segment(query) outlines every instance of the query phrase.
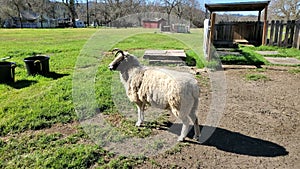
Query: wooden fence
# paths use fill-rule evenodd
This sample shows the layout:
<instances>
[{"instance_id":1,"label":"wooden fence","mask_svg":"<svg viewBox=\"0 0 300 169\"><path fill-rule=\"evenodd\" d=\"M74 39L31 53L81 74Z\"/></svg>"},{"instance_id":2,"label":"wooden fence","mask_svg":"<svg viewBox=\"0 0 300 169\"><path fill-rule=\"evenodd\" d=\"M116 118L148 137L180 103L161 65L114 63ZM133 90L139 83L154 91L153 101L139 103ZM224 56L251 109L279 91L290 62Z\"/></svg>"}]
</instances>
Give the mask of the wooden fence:
<instances>
[{"instance_id":1,"label":"wooden fence","mask_svg":"<svg viewBox=\"0 0 300 169\"><path fill-rule=\"evenodd\" d=\"M257 46L262 45L262 38L263 22L222 22L215 25L214 42L212 43L216 46L225 45L229 45L237 43L243 43L252 44ZM268 45L284 47L292 47L300 49L300 21L291 20L286 22L282 21L274 21L268 22L268 26L266 40L264 45Z\"/></svg>"},{"instance_id":2,"label":"wooden fence","mask_svg":"<svg viewBox=\"0 0 300 169\"><path fill-rule=\"evenodd\" d=\"M260 45L262 42L262 27L263 25L259 22L222 22L220 23L215 25L214 41L214 45L218 46L219 45L231 45L237 43L248 43L256 45Z\"/></svg>"},{"instance_id":3,"label":"wooden fence","mask_svg":"<svg viewBox=\"0 0 300 169\"><path fill-rule=\"evenodd\" d=\"M285 22L283 21L274 21L274 20L268 23L268 30L266 43L265 45L275 46L284 47L293 47L299 49L300 49L300 24L300 20L296 21L294 20Z\"/></svg>"}]
</instances>

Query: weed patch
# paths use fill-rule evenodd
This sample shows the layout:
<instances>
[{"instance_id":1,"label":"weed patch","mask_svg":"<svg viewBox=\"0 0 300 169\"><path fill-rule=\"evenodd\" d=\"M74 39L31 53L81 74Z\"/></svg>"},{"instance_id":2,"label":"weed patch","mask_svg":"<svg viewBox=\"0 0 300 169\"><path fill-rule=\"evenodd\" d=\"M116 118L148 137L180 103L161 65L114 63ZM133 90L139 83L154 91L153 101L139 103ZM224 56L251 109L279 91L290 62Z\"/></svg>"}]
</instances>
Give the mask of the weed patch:
<instances>
[{"instance_id":1,"label":"weed patch","mask_svg":"<svg viewBox=\"0 0 300 169\"><path fill-rule=\"evenodd\" d=\"M296 69L291 69L287 71L290 73L295 74L299 74L300 72L300 68L294 68Z\"/></svg>"},{"instance_id":2,"label":"weed patch","mask_svg":"<svg viewBox=\"0 0 300 169\"><path fill-rule=\"evenodd\" d=\"M266 75L262 74L246 74L245 76L246 80L253 81L269 81L270 80Z\"/></svg>"}]
</instances>

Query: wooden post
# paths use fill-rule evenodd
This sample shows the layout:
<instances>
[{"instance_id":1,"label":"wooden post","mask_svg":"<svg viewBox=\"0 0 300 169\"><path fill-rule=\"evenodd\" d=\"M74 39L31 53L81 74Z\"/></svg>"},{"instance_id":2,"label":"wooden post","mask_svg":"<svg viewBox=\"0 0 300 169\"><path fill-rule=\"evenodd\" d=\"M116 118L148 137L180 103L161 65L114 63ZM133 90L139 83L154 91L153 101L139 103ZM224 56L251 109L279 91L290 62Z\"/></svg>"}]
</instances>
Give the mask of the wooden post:
<instances>
[{"instance_id":1,"label":"wooden post","mask_svg":"<svg viewBox=\"0 0 300 169\"><path fill-rule=\"evenodd\" d=\"M280 21L280 26L279 35L278 42L277 46L281 47L283 45L282 41L282 37L284 25L283 20Z\"/></svg>"},{"instance_id":2,"label":"wooden post","mask_svg":"<svg viewBox=\"0 0 300 169\"><path fill-rule=\"evenodd\" d=\"M287 47L288 43L289 39L288 41L290 33L290 31L291 21L289 20L288 19L286 26L285 34L284 37L283 46L286 47Z\"/></svg>"},{"instance_id":3,"label":"wooden post","mask_svg":"<svg viewBox=\"0 0 300 169\"><path fill-rule=\"evenodd\" d=\"M261 43L262 43L260 38L262 29L261 28L261 23L260 25L261 19L261 11L259 11L258 15L258 19L255 29L255 41L260 44Z\"/></svg>"},{"instance_id":4,"label":"wooden post","mask_svg":"<svg viewBox=\"0 0 300 169\"><path fill-rule=\"evenodd\" d=\"M295 20L293 20L291 21L290 30L290 38L288 40L288 44L292 46L294 34L295 32L296 23Z\"/></svg>"},{"instance_id":5,"label":"wooden post","mask_svg":"<svg viewBox=\"0 0 300 169\"><path fill-rule=\"evenodd\" d=\"M264 25L263 30L262 41L262 45L265 45L266 44L267 32L268 25L267 24L267 19L268 9L268 5L266 5L264 11Z\"/></svg>"},{"instance_id":6,"label":"wooden post","mask_svg":"<svg viewBox=\"0 0 300 169\"><path fill-rule=\"evenodd\" d=\"M213 43L214 39L214 35L215 23L216 13L212 13L210 19L211 21L210 26L211 24L210 29L210 33L208 47L208 61L211 61L212 58L211 53L211 47Z\"/></svg>"},{"instance_id":7,"label":"wooden post","mask_svg":"<svg viewBox=\"0 0 300 169\"><path fill-rule=\"evenodd\" d=\"M275 26L275 34L274 41L276 44L277 45L281 42L278 42L279 34L280 22L281 21L277 20Z\"/></svg>"},{"instance_id":8,"label":"wooden post","mask_svg":"<svg viewBox=\"0 0 300 169\"><path fill-rule=\"evenodd\" d=\"M275 22L273 19L271 22L270 38L269 44L267 44L273 46L275 41L274 38L274 32ZM278 32L275 32L275 35L278 35Z\"/></svg>"},{"instance_id":9,"label":"wooden post","mask_svg":"<svg viewBox=\"0 0 300 169\"><path fill-rule=\"evenodd\" d=\"M297 21L295 24L295 28L296 30L295 31L293 43L293 47L299 49L300 41L300 21Z\"/></svg>"}]
</instances>

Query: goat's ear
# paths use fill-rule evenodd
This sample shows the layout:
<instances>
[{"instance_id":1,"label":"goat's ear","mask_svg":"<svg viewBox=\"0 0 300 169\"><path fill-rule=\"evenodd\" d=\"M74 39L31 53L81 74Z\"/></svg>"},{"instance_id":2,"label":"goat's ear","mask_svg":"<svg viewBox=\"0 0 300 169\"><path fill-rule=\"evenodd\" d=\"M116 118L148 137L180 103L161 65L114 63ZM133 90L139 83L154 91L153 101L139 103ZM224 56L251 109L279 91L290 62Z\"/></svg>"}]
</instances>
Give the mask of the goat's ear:
<instances>
[{"instance_id":1,"label":"goat's ear","mask_svg":"<svg viewBox=\"0 0 300 169\"><path fill-rule=\"evenodd\" d=\"M115 52L122 51L118 48L114 48L112 51L112 53Z\"/></svg>"},{"instance_id":2,"label":"goat's ear","mask_svg":"<svg viewBox=\"0 0 300 169\"><path fill-rule=\"evenodd\" d=\"M128 52L123 52L123 55L125 59L127 59L129 54Z\"/></svg>"}]
</instances>

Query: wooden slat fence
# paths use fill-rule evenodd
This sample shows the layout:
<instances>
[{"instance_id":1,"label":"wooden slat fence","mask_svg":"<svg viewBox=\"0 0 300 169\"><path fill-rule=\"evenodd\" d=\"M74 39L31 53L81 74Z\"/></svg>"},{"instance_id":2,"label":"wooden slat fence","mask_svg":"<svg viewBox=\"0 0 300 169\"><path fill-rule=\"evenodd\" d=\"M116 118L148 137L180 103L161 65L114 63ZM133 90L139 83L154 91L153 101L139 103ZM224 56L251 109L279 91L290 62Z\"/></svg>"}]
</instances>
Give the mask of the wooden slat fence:
<instances>
[{"instance_id":1,"label":"wooden slat fence","mask_svg":"<svg viewBox=\"0 0 300 169\"><path fill-rule=\"evenodd\" d=\"M212 43L216 46L221 45L228 45L236 43L243 43L252 44L257 46L262 45L262 38L263 22L222 22L215 25L214 42ZM300 20L296 21L292 20L286 22L282 21L278 21L272 20L274 21L268 21L267 38L264 45L276 46L283 47L292 47L300 49Z\"/></svg>"},{"instance_id":2,"label":"wooden slat fence","mask_svg":"<svg viewBox=\"0 0 300 169\"><path fill-rule=\"evenodd\" d=\"M268 22L268 30L266 43L265 45L275 46L284 47L293 47L299 49L300 49L300 20L296 21L294 20L290 20L286 22L277 20L278 21L272 20L274 21Z\"/></svg>"}]
</instances>

